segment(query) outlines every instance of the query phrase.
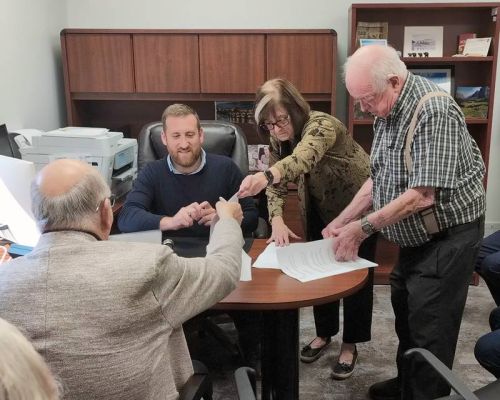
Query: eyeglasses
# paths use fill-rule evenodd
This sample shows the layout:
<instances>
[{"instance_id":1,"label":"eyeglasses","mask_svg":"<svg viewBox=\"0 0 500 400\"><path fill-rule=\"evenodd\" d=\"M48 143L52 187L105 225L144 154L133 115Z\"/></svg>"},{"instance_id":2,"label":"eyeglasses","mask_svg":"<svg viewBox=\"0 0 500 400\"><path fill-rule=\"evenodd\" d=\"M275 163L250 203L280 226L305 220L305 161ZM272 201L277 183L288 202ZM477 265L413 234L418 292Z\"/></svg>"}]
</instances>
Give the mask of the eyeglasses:
<instances>
[{"instance_id":1,"label":"eyeglasses","mask_svg":"<svg viewBox=\"0 0 500 400\"><path fill-rule=\"evenodd\" d=\"M355 99L355 102L363 106L373 106L376 101L377 97L378 96L374 93Z\"/></svg>"},{"instance_id":2,"label":"eyeglasses","mask_svg":"<svg viewBox=\"0 0 500 400\"><path fill-rule=\"evenodd\" d=\"M282 128L288 125L290 121L289 116L290 115L285 115L276 120L277 121L273 123L271 122L264 122L259 125L261 129L265 130L270 131L274 130L276 126Z\"/></svg>"},{"instance_id":3,"label":"eyeglasses","mask_svg":"<svg viewBox=\"0 0 500 400\"><path fill-rule=\"evenodd\" d=\"M115 195L111 194L108 198L110 202L110 206L113 207L115 205L116 199ZM95 212L98 212L102 205L106 199L106 198L102 200L101 200L97 206L95 210Z\"/></svg>"}]
</instances>

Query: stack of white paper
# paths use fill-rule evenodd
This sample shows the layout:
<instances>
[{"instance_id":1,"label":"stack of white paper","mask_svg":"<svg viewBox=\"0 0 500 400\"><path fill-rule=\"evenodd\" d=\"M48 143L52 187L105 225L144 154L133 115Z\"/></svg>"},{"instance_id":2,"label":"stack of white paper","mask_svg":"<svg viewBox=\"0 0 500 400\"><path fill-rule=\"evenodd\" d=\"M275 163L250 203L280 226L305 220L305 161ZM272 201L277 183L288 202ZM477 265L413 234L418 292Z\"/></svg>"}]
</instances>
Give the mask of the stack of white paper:
<instances>
[{"instance_id":1,"label":"stack of white paper","mask_svg":"<svg viewBox=\"0 0 500 400\"><path fill-rule=\"evenodd\" d=\"M355 261L343 262L336 261L333 249L333 239L329 238L305 243L293 243L284 247L276 247L274 243L269 244L257 259L253 266L257 268L273 268L280 269L288 275L302 282L305 282L369 267L374 267L378 265L367 260L358 257Z\"/></svg>"}]
</instances>

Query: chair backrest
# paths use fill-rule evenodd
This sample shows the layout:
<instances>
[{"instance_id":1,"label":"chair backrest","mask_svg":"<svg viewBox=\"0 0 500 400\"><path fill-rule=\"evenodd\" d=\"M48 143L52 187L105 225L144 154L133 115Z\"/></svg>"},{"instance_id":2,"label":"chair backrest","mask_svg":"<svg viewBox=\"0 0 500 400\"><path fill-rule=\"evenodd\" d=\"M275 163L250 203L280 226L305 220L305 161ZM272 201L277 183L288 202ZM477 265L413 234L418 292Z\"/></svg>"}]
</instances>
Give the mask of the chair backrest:
<instances>
[{"instance_id":1,"label":"chair backrest","mask_svg":"<svg viewBox=\"0 0 500 400\"><path fill-rule=\"evenodd\" d=\"M202 147L205 151L230 157L239 167L245 176L248 172L248 160L247 143L246 138L241 128L234 124L222 121L202 120L201 125L204 131L205 140ZM143 168L146 163L163 158L167 153L166 147L161 140L162 124L159 120L158 122L149 123L143 127L139 135L138 144L138 167L139 171Z\"/></svg>"}]
</instances>

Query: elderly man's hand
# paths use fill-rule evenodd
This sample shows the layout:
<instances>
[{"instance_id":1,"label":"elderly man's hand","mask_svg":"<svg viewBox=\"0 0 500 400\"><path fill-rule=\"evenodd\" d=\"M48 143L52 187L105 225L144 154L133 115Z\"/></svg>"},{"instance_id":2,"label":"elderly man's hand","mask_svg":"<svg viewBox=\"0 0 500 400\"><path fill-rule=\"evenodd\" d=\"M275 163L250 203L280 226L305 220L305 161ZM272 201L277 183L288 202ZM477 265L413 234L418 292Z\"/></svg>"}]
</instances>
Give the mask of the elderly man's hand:
<instances>
[{"instance_id":1,"label":"elderly man's hand","mask_svg":"<svg viewBox=\"0 0 500 400\"><path fill-rule=\"evenodd\" d=\"M332 237L335 237L333 245L336 261L350 261L357 258L358 251L362 241L368 237L362 230L360 221L356 220L348 224L341 228L331 230Z\"/></svg>"},{"instance_id":2,"label":"elderly man's hand","mask_svg":"<svg viewBox=\"0 0 500 400\"><path fill-rule=\"evenodd\" d=\"M216 202L216 208L219 218L223 218L227 217L236 219L240 225L243 218L243 214L242 209L240 204L236 202L228 202L224 200Z\"/></svg>"}]
</instances>

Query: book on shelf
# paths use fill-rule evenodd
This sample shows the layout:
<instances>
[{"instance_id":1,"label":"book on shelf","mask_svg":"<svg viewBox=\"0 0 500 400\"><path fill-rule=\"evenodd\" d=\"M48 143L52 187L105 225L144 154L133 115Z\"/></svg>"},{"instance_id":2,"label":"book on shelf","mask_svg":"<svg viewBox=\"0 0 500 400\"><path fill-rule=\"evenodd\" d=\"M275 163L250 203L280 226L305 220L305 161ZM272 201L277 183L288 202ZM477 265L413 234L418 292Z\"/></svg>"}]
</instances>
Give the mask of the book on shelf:
<instances>
[{"instance_id":1,"label":"book on shelf","mask_svg":"<svg viewBox=\"0 0 500 400\"><path fill-rule=\"evenodd\" d=\"M359 48L360 44L360 39L388 39L388 22L366 22L358 21L356 31L356 44Z\"/></svg>"},{"instance_id":2,"label":"book on shelf","mask_svg":"<svg viewBox=\"0 0 500 400\"><path fill-rule=\"evenodd\" d=\"M248 124L254 124L253 111L254 103L250 101L235 101L231 102L225 101L215 101L215 119L229 122L237 124L247 123Z\"/></svg>"},{"instance_id":3,"label":"book on shelf","mask_svg":"<svg viewBox=\"0 0 500 400\"><path fill-rule=\"evenodd\" d=\"M458 43L457 50L457 54L463 54L465 45L467 39L476 38L478 34L474 33L463 33L458 36Z\"/></svg>"},{"instance_id":4,"label":"book on shelf","mask_svg":"<svg viewBox=\"0 0 500 400\"><path fill-rule=\"evenodd\" d=\"M455 96L457 102L461 108L465 117L472 118L487 118L488 114L488 106L490 90L489 86L457 86Z\"/></svg>"},{"instance_id":5,"label":"book on shelf","mask_svg":"<svg viewBox=\"0 0 500 400\"><path fill-rule=\"evenodd\" d=\"M249 171L253 172L264 171L269 168L269 145L259 144L257 145L248 145Z\"/></svg>"}]
</instances>

